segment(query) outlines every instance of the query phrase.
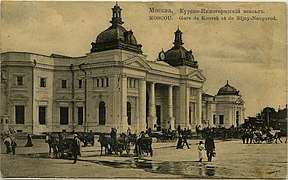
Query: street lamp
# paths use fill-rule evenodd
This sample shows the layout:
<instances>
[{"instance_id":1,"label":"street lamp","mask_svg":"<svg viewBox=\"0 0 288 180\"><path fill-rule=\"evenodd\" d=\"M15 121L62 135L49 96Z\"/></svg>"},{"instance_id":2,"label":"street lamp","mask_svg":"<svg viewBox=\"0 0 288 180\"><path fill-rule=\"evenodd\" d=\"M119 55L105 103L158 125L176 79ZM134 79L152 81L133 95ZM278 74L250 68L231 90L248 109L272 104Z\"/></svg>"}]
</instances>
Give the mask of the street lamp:
<instances>
[{"instance_id":1,"label":"street lamp","mask_svg":"<svg viewBox=\"0 0 288 180\"><path fill-rule=\"evenodd\" d=\"M86 130L87 120L87 71L81 67L84 65L86 65L86 63L83 63L79 65L79 69L84 72L85 76L84 77L84 110L85 108L84 115L84 132L88 131Z\"/></svg>"}]
</instances>

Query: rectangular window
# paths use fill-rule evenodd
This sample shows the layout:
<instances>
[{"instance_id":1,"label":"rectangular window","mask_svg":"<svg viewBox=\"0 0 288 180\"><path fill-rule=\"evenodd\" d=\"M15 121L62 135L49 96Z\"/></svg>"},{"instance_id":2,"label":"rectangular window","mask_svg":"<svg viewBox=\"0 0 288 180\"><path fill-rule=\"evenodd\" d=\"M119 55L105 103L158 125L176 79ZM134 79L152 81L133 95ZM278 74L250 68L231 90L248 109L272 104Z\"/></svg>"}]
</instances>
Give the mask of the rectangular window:
<instances>
[{"instance_id":1,"label":"rectangular window","mask_svg":"<svg viewBox=\"0 0 288 180\"><path fill-rule=\"evenodd\" d=\"M99 87L99 79L97 78L96 88L97 87Z\"/></svg>"},{"instance_id":2,"label":"rectangular window","mask_svg":"<svg viewBox=\"0 0 288 180\"><path fill-rule=\"evenodd\" d=\"M219 118L219 124L222 125L224 124L224 115L220 115Z\"/></svg>"},{"instance_id":3,"label":"rectangular window","mask_svg":"<svg viewBox=\"0 0 288 180\"><path fill-rule=\"evenodd\" d=\"M215 126L216 122L216 115L214 113L213 118L213 123Z\"/></svg>"},{"instance_id":4,"label":"rectangular window","mask_svg":"<svg viewBox=\"0 0 288 180\"><path fill-rule=\"evenodd\" d=\"M109 80L110 79L106 78L106 87L109 87Z\"/></svg>"},{"instance_id":5,"label":"rectangular window","mask_svg":"<svg viewBox=\"0 0 288 180\"><path fill-rule=\"evenodd\" d=\"M82 125L83 123L83 107L78 107L78 125Z\"/></svg>"},{"instance_id":6,"label":"rectangular window","mask_svg":"<svg viewBox=\"0 0 288 180\"><path fill-rule=\"evenodd\" d=\"M46 107L44 106L39 106L39 124L42 125L46 124Z\"/></svg>"},{"instance_id":7,"label":"rectangular window","mask_svg":"<svg viewBox=\"0 0 288 180\"><path fill-rule=\"evenodd\" d=\"M78 80L78 87L81 88L83 87L83 82L80 78L80 80Z\"/></svg>"},{"instance_id":8,"label":"rectangular window","mask_svg":"<svg viewBox=\"0 0 288 180\"><path fill-rule=\"evenodd\" d=\"M24 124L25 112L25 107L23 106L15 106L15 120L16 124Z\"/></svg>"},{"instance_id":9,"label":"rectangular window","mask_svg":"<svg viewBox=\"0 0 288 180\"><path fill-rule=\"evenodd\" d=\"M104 78L101 78L101 87L104 87Z\"/></svg>"},{"instance_id":10,"label":"rectangular window","mask_svg":"<svg viewBox=\"0 0 288 180\"><path fill-rule=\"evenodd\" d=\"M40 78L40 87L46 87L46 78Z\"/></svg>"},{"instance_id":11,"label":"rectangular window","mask_svg":"<svg viewBox=\"0 0 288 180\"><path fill-rule=\"evenodd\" d=\"M22 86L24 84L23 81L23 76L17 76L16 78L17 84L18 86Z\"/></svg>"},{"instance_id":12,"label":"rectangular window","mask_svg":"<svg viewBox=\"0 0 288 180\"><path fill-rule=\"evenodd\" d=\"M60 107L60 125L68 125L69 113L68 115L69 112L68 107Z\"/></svg>"},{"instance_id":13,"label":"rectangular window","mask_svg":"<svg viewBox=\"0 0 288 180\"><path fill-rule=\"evenodd\" d=\"M63 80L61 81L62 87L63 88L67 88L67 80Z\"/></svg>"}]
</instances>

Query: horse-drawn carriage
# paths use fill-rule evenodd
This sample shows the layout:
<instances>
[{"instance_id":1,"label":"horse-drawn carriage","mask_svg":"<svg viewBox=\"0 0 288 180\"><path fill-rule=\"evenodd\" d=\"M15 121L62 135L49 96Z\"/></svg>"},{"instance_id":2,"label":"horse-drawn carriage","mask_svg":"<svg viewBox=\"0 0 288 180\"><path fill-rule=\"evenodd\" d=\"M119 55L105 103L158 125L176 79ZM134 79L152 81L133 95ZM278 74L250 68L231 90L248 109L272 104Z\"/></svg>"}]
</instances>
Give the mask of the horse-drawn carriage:
<instances>
[{"instance_id":1,"label":"horse-drawn carriage","mask_svg":"<svg viewBox=\"0 0 288 180\"><path fill-rule=\"evenodd\" d=\"M140 137L136 142L135 146L135 150L136 156L138 156L144 153L146 153L148 155L153 156L152 142L152 138L150 137Z\"/></svg>"},{"instance_id":2,"label":"horse-drawn carriage","mask_svg":"<svg viewBox=\"0 0 288 180\"><path fill-rule=\"evenodd\" d=\"M177 139L177 133L174 129L174 131L168 132L161 132L153 133L152 136L155 136L157 140L157 142L163 142L172 141L176 141Z\"/></svg>"},{"instance_id":3,"label":"horse-drawn carriage","mask_svg":"<svg viewBox=\"0 0 288 180\"><path fill-rule=\"evenodd\" d=\"M78 134L77 132L78 138L79 138L82 143L83 141L84 147L87 147L88 144L91 144L91 146L94 146L94 134L91 132L88 133L84 132L79 132Z\"/></svg>"},{"instance_id":4,"label":"horse-drawn carriage","mask_svg":"<svg viewBox=\"0 0 288 180\"><path fill-rule=\"evenodd\" d=\"M58 135L52 134L47 134L46 137L46 143L48 143L49 147L49 155L51 154L51 150L53 150L53 156L57 158L61 158L72 157L71 147L73 142L73 135L67 134L63 135L58 133Z\"/></svg>"},{"instance_id":5,"label":"horse-drawn carriage","mask_svg":"<svg viewBox=\"0 0 288 180\"><path fill-rule=\"evenodd\" d=\"M123 152L126 151L126 154L130 154L131 144L133 144L133 139L132 137L128 137L128 135L123 134L122 133L118 139L113 139L110 137L104 135L106 134L101 134L100 133L98 142L100 143L101 147L101 152L100 156L102 156L103 146L105 149L105 153L106 155L108 150L108 154L112 154L112 152L115 152L118 156L118 152L121 156Z\"/></svg>"},{"instance_id":6,"label":"horse-drawn carriage","mask_svg":"<svg viewBox=\"0 0 288 180\"><path fill-rule=\"evenodd\" d=\"M142 137L138 139L136 135L134 134L129 134L129 135L122 133L119 138L115 139L110 138L112 137L105 136L105 134L101 134L100 133L98 142L100 143L101 147L101 152L100 156L102 156L102 152L104 147L105 149L105 154L112 154L112 152L115 152L118 156L118 154L123 155L121 154L125 151L127 155L129 155L131 150L131 146L135 145L135 147L134 151L137 156L144 153L150 153L152 157L152 139L150 138Z\"/></svg>"},{"instance_id":7,"label":"horse-drawn carriage","mask_svg":"<svg viewBox=\"0 0 288 180\"><path fill-rule=\"evenodd\" d=\"M281 141L280 138L281 137L280 132L274 130L272 131L268 131L264 133L260 131L258 131L254 132L253 143L255 144L259 144L265 141L268 144L270 144L274 142L274 139L277 144L277 139Z\"/></svg>"}]
</instances>

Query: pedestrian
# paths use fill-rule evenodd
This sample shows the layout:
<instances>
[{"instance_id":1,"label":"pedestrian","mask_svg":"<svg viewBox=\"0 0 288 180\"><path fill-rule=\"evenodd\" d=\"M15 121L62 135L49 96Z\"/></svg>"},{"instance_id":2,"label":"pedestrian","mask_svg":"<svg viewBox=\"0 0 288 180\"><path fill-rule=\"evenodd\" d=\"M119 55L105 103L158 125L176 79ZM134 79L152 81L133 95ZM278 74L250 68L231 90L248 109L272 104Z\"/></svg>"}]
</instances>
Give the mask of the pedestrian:
<instances>
[{"instance_id":1,"label":"pedestrian","mask_svg":"<svg viewBox=\"0 0 288 180\"><path fill-rule=\"evenodd\" d=\"M182 137L181 133L179 134L178 135L178 140L176 149L183 149L182 142Z\"/></svg>"},{"instance_id":2,"label":"pedestrian","mask_svg":"<svg viewBox=\"0 0 288 180\"><path fill-rule=\"evenodd\" d=\"M25 146L26 147L32 147L33 145L32 141L32 137L29 133L27 136L27 142Z\"/></svg>"},{"instance_id":3,"label":"pedestrian","mask_svg":"<svg viewBox=\"0 0 288 180\"><path fill-rule=\"evenodd\" d=\"M185 145L186 143L187 148L190 149L190 148L187 141L188 133L185 127L183 133L183 138L182 149Z\"/></svg>"},{"instance_id":4,"label":"pedestrian","mask_svg":"<svg viewBox=\"0 0 288 180\"><path fill-rule=\"evenodd\" d=\"M3 141L6 147L6 152L7 154L11 153L12 149L12 145L11 147L12 142L9 134L7 133L6 132L6 137L4 139L4 141Z\"/></svg>"},{"instance_id":5,"label":"pedestrian","mask_svg":"<svg viewBox=\"0 0 288 180\"><path fill-rule=\"evenodd\" d=\"M181 127L182 126L178 125L177 130L177 131L180 136L181 132Z\"/></svg>"},{"instance_id":6,"label":"pedestrian","mask_svg":"<svg viewBox=\"0 0 288 180\"><path fill-rule=\"evenodd\" d=\"M203 152L205 148L203 144L203 141L199 141L198 148L197 146L198 152L199 162L202 162L203 156Z\"/></svg>"},{"instance_id":7,"label":"pedestrian","mask_svg":"<svg viewBox=\"0 0 288 180\"><path fill-rule=\"evenodd\" d=\"M10 136L11 140L11 147L13 155L15 155L16 151L17 143L16 142L16 138L14 136Z\"/></svg>"},{"instance_id":8,"label":"pedestrian","mask_svg":"<svg viewBox=\"0 0 288 180\"><path fill-rule=\"evenodd\" d=\"M77 157L78 155L81 156L80 141L77 134L74 134L74 138L71 146L71 151L74 158L73 164L75 164L77 161Z\"/></svg>"},{"instance_id":9,"label":"pedestrian","mask_svg":"<svg viewBox=\"0 0 288 180\"><path fill-rule=\"evenodd\" d=\"M212 161L212 157L215 152L215 145L214 140L210 134L208 134L207 138L205 140L205 147L208 160L210 162Z\"/></svg>"}]
</instances>

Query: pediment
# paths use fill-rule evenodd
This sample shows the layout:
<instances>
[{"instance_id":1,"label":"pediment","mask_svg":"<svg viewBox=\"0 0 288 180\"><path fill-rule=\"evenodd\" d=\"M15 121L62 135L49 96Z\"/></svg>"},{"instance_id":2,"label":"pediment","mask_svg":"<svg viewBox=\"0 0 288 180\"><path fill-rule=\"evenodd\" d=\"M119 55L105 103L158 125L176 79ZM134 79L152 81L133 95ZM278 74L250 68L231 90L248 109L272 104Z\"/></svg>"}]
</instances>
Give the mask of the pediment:
<instances>
[{"instance_id":1,"label":"pediment","mask_svg":"<svg viewBox=\"0 0 288 180\"><path fill-rule=\"evenodd\" d=\"M10 97L12 98L9 99L16 100L29 100L29 97L22 94L16 94Z\"/></svg>"},{"instance_id":2,"label":"pediment","mask_svg":"<svg viewBox=\"0 0 288 180\"><path fill-rule=\"evenodd\" d=\"M135 68L146 69L148 70L152 68L148 65L149 64L139 57L134 57L134 58L123 61L123 64L129 67Z\"/></svg>"},{"instance_id":3,"label":"pediment","mask_svg":"<svg viewBox=\"0 0 288 180\"><path fill-rule=\"evenodd\" d=\"M238 104L244 104L245 103L243 99L242 98L238 98L235 102Z\"/></svg>"},{"instance_id":4,"label":"pediment","mask_svg":"<svg viewBox=\"0 0 288 180\"><path fill-rule=\"evenodd\" d=\"M189 79L197 81L202 81L202 82L206 80L206 79L202 73L198 71L195 71L189 74L188 75L188 79Z\"/></svg>"}]
</instances>

